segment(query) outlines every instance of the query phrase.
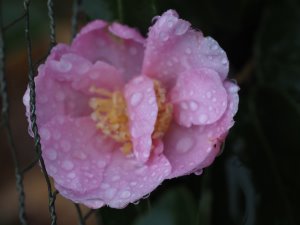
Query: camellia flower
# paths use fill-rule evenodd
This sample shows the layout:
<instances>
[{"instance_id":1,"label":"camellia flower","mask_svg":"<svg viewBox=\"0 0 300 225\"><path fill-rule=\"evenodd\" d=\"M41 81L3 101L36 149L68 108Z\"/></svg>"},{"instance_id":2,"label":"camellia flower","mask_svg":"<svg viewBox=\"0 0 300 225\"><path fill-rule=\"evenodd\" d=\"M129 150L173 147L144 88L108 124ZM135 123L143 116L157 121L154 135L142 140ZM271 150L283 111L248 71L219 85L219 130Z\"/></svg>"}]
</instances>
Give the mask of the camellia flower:
<instances>
[{"instance_id":1,"label":"camellia flower","mask_svg":"<svg viewBox=\"0 0 300 225\"><path fill-rule=\"evenodd\" d=\"M109 24L100 20L95 20L84 27L75 38L71 45L59 44L53 48L45 63L39 67L38 75L35 79L36 87L36 104L37 122L41 137L42 153L48 173L54 180L56 189L67 198L92 208L97 208L107 205L114 208L122 208L148 194L164 180L192 173L200 173L204 167L209 166L220 151L220 147L233 123L233 118L238 108L238 85L226 79L229 67L226 55L215 40L210 37L203 37L202 32L191 29L190 23L178 18L176 11L170 10L157 17L145 40L135 29L117 23ZM29 118L29 89L23 96Z\"/></svg>"}]
</instances>

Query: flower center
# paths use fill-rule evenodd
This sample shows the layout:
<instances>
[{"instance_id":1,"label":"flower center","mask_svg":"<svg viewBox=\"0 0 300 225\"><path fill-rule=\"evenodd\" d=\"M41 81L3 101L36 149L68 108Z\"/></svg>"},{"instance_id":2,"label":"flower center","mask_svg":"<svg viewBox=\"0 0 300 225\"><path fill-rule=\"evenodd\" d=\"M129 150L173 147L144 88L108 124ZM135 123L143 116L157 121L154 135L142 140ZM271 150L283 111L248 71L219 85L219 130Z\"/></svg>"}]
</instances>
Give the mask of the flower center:
<instances>
[{"instance_id":1,"label":"flower center","mask_svg":"<svg viewBox=\"0 0 300 225\"><path fill-rule=\"evenodd\" d=\"M127 113L126 101L121 91L116 91L112 92L102 88L97 88L93 85L90 89L91 92L99 95L101 97L94 97L90 99L89 104L93 111L91 115L92 119L96 122L96 127L102 131L103 133L119 143L123 144L121 149L123 153L127 155L132 152L132 147L131 136L129 130L129 119ZM166 102L166 90L162 87L158 81L154 80L154 87L158 108L158 112L153 133L152 134L152 139L157 139L163 137L163 136L169 127L172 117L172 113L173 109L171 104Z\"/></svg>"}]
</instances>

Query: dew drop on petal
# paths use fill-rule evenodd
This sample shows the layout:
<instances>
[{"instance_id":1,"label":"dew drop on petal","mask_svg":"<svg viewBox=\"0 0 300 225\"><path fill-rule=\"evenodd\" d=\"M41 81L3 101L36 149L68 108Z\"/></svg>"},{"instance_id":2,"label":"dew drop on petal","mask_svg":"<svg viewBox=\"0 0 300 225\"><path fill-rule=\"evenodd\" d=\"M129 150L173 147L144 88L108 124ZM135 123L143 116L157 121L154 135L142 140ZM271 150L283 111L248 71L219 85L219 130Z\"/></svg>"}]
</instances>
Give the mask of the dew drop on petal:
<instances>
[{"instance_id":1,"label":"dew drop on petal","mask_svg":"<svg viewBox=\"0 0 300 225\"><path fill-rule=\"evenodd\" d=\"M196 175L201 175L203 172L203 170L201 169L198 170L193 173Z\"/></svg>"},{"instance_id":2,"label":"dew drop on petal","mask_svg":"<svg viewBox=\"0 0 300 225\"><path fill-rule=\"evenodd\" d=\"M70 150L71 146L71 145L68 141L64 140L62 140L60 144L62 148L62 150L66 152Z\"/></svg>"},{"instance_id":3,"label":"dew drop on petal","mask_svg":"<svg viewBox=\"0 0 300 225\"><path fill-rule=\"evenodd\" d=\"M106 162L102 160L98 161L97 164L98 168L100 168L100 169L105 167L106 166Z\"/></svg>"},{"instance_id":4,"label":"dew drop on petal","mask_svg":"<svg viewBox=\"0 0 300 225\"><path fill-rule=\"evenodd\" d=\"M141 101L143 96L140 92L137 92L133 94L132 95L130 99L130 104L133 106L137 106Z\"/></svg>"},{"instance_id":5,"label":"dew drop on petal","mask_svg":"<svg viewBox=\"0 0 300 225\"><path fill-rule=\"evenodd\" d=\"M198 104L194 101L190 101L189 104L189 106L192 111L196 111L198 108Z\"/></svg>"},{"instance_id":6,"label":"dew drop on petal","mask_svg":"<svg viewBox=\"0 0 300 225\"><path fill-rule=\"evenodd\" d=\"M74 179L76 176L77 175L73 172L70 173L66 176L71 179Z\"/></svg>"},{"instance_id":7,"label":"dew drop on petal","mask_svg":"<svg viewBox=\"0 0 300 225\"><path fill-rule=\"evenodd\" d=\"M182 138L177 142L176 147L176 151L179 153L185 153L187 152L192 148L194 144L194 140L190 137L186 137Z\"/></svg>"},{"instance_id":8,"label":"dew drop on petal","mask_svg":"<svg viewBox=\"0 0 300 225\"><path fill-rule=\"evenodd\" d=\"M113 198L116 192L116 189L114 188L110 188L106 190L104 194L106 198L111 199Z\"/></svg>"},{"instance_id":9,"label":"dew drop on petal","mask_svg":"<svg viewBox=\"0 0 300 225\"><path fill-rule=\"evenodd\" d=\"M149 104L153 104L155 101L155 96L154 98L153 96L149 98L148 102Z\"/></svg>"},{"instance_id":10,"label":"dew drop on petal","mask_svg":"<svg viewBox=\"0 0 300 225\"><path fill-rule=\"evenodd\" d=\"M221 62L223 65L226 65L228 61L227 60L226 58L223 58Z\"/></svg>"},{"instance_id":11,"label":"dew drop on petal","mask_svg":"<svg viewBox=\"0 0 300 225\"><path fill-rule=\"evenodd\" d=\"M183 108L185 110L189 109L188 108L188 106L186 102L181 102L183 103L180 103L181 108Z\"/></svg>"},{"instance_id":12,"label":"dew drop on petal","mask_svg":"<svg viewBox=\"0 0 300 225\"><path fill-rule=\"evenodd\" d=\"M191 54L192 52L193 51L189 48L186 48L185 53L187 54Z\"/></svg>"},{"instance_id":13,"label":"dew drop on petal","mask_svg":"<svg viewBox=\"0 0 300 225\"><path fill-rule=\"evenodd\" d=\"M52 149L49 149L49 150L45 152L46 156L49 160L56 160L57 156L57 154L56 150Z\"/></svg>"},{"instance_id":14,"label":"dew drop on petal","mask_svg":"<svg viewBox=\"0 0 300 225\"><path fill-rule=\"evenodd\" d=\"M136 182L132 181L134 182L130 182L131 187L132 186L136 186L137 184L137 182Z\"/></svg>"},{"instance_id":15,"label":"dew drop on petal","mask_svg":"<svg viewBox=\"0 0 300 225\"><path fill-rule=\"evenodd\" d=\"M198 118L200 123L205 123L206 122L208 118L207 115L203 114L200 114L199 118Z\"/></svg>"},{"instance_id":16,"label":"dew drop on petal","mask_svg":"<svg viewBox=\"0 0 300 225\"><path fill-rule=\"evenodd\" d=\"M72 170L74 166L74 165L71 161L67 160L63 162L62 165L63 169L68 170Z\"/></svg>"},{"instance_id":17,"label":"dew drop on petal","mask_svg":"<svg viewBox=\"0 0 300 225\"><path fill-rule=\"evenodd\" d=\"M42 128L40 131L41 138L45 140L49 140L51 136L51 135L50 131L46 128Z\"/></svg>"},{"instance_id":18,"label":"dew drop on petal","mask_svg":"<svg viewBox=\"0 0 300 225\"><path fill-rule=\"evenodd\" d=\"M116 175L111 178L112 181L116 181L120 179L120 176L118 175Z\"/></svg>"},{"instance_id":19,"label":"dew drop on petal","mask_svg":"<svg viewBox=\"0 0 300 225\"><path fill-rule=\"evenodd\" d=\"M120 195L120 197L126 199L124 198L129 198L131 196L131 192L127 190L123 191Z\"/></svg>"},{"instance_id":20,"label":"dew drop on petal","mask_svg":"<svg viewBox=\"0 0 300 225\"><path fill-rule=\"evenodd\" d=\"M189 23L182 23L178 24L175 30L175 34L177 35L181 35L185 33L188 29L189 27Z\"/></svg>"},{"instance_id":21,"label":"dew drop on petal","mask_svg":"<svg viewBox=\"0 0 300 225\"><path fill-rule=\"evenodd\" d=\"M101 190L102 189L106 189L110 188L110 185L106 183L104 183L100 185Z\"/></svg>"}]
</instances>

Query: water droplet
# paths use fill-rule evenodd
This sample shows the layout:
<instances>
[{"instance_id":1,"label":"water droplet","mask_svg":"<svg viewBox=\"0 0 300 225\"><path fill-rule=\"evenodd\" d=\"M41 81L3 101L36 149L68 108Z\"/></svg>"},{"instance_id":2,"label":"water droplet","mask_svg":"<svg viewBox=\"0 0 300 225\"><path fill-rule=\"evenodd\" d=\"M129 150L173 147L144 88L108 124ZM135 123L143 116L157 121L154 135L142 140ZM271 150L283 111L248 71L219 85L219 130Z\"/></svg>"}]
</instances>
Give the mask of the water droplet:
<instances>
[{"instance_id":1,"label":"water droplet","mask_svg":"<svg viewBox=\"0 0 300 225\"><path fill-rule=\"evenodd\" d=\"M188 106L186 102L181 102L183 103L180 103L181 108L183 108L185 110L189 109L188 108Z\"/></svg>"},{"instance_id":2,"label":"water droplet","mask_svg":"<svg viewBox=\"0 0 300 225\"><path fill-rule=\"evenodd\" d=\"M190 25L189 24L188 22L181 22L178 24L177 25L175 29L175 34L177 35L181 35L185 33L188 29Z\"/></svg>"},{"instance_id":3,"label":"water droplet","mask_svg":"<svg viewBox=\"0 0 300 225\"><path fill-rule=\"evenodd\" d=\"M135 205L137 205L141 202L138 200L132 203Z\"/></svg>"},{"instance_id":4,"label":"water droplet","mask_svg":"<svg viewBox=\"0 0 300 225\"><path fill-rule=\"evenodd\" d=\"M106 190L105 193L105 197L109 199L112 199L114 196L116 192L116 189L114 188L110 188Z\"/></svg>"},{"instance_id":5,"label":"water droplet","mask_svg":"<svg viewBox=\"0 0 300 225\"><path fill-rule=\"evenodd\" d=\"M177 63L179 61L177 57L174 57L172 58L173 62Z\"/></svg>"},{"instance_id":6,"label":"water droplet","mask_svg":"<svg viewBox=\"0 0 300 225\"><path fill-rule=\"evenodd\" d=\"M167 26L170 28L172 28L174 24L172 21L168 21Z\"/></svg>"},{"instance_id":7,"label":"water droplet","mask_svg":"<svg viewBox=\"0 0 300 225\"><path fill-rule=\"evenodd\" d=\"M145 199L150 197L150 193L147 194L141 198Z\"/></svg>"},{"instance_id":8,"label":"water droplet","mask_svg":"<svg viewBox=\"0 0 300 225\"><path fill-rule=\"evenodd\" d=\"M239 87L234 85L235 86L231 86L229 89L229 92L232 93L236 93L239 89Z\"/></svg>"},{"instance_id":9,"label":"water droplet","mask_svg":"<svg viewBox=\"0 0 300 225\"><path fill-rule=\"evenodd\" d=\"M201 169L197 170L193 173L196 175L201 175L203 172L203 170Z\"/></svg>"},{"instance_id":10,"label":"water droplet","mask_svg":"<svg viewBox=\"0 0 300 225\"><path fill-rule=\"evenodd\" d=\"M202 113L199 117L199 122L201 123L205 123L207 120L208 119L207 115L203 114Z\"/></svg>"},{"instance_id":11,"label":"water droplet","mask_svg":"<svg viewBox=\"0 0 300 225\"><path fill-rule=\"evenodd\" d=\"M105 167L106 166L106 162L102 160L98 161L97 164L98 168L100 168L100 169Z\"/></svg>"},{"instance_id":12,"label":"water droplet","mask_svg":"<svg viewBox=\"0 0 300 225\"><path fill-rule=\"evenodd\" d=\"M98 72L94 71L90 73L89 72L89 77L93 80L95 80L99 78L100 76L100 74Z\"/></svg>"},{"instance_id":13,"label":"water droplet","mask_svg":"<svg viewBox=\"0 0 300 225\"><path fill-rule=\"evenodd\" d=\"M71 146L71 145L68 141L64 140L62 140L60 144L64 152L65 151L66 152L70 150Z\"/></svg>"},{"instance_id":14,"label":"water droplet","mask_svg":"<svg viewBox=\"0 0 300 225\"><path fill-rule=\"evenodd\" d=\"M120 176L118 175L116 175L111 178L112 181L116 181L120 179Z\"/></svg>"},{"instance_id":15,"label":"water droplet","mask_svg":"<svg viewBox=\"0 0 300 225\"><path fill-rule=\"evenodd\" d=\"M46 128L42 128L40 131L41 138L44 140L49 140L51 136L51 135L50 131Z\"/></svg>"},{"instance_id":16,"label":"water droplet","mask_svg":"<svg viewBox=\"0 0 300 225\"><path fill-rule=\"evenodd\" d=\"M127 190L123 191L120 195L120 197L126 199L124 198L129 198L131 196L131 192Z\"/></svg>"},{"instance_id":17,"label":"water droplet","mask_svg":"<svg viewBox=\"0 0 300 225\"><path fill-rule=\"evenodd\" d=\"M110 185L106 183L104 183L100 185L101 190L102 189L106 189L110 188Z\"/></svg>"},{"instance_id":18,"label":"water droplet","mask_svg":"<svg viewBox=\"0 0 300 225\"><path fill-rule=\"evenodd\" d=\"M134 85L135 84L139 84L145 79L141 76L138 77L133 80Z\"/></svg>"},{"instance_id":19,"label":"water droplet","mask_svg":"<svg viewBox=\"0 0 300 225\"><path fill-rule=\"evenodd\" d=\"M213 97L212 102L216 102L217 100L218 99L214 98Z\"/></svg>"},{"instance_id":20,"label":"water droplet","mask_svg":"<svg viewBox=\"0 0 300 225\"><path fill-rule=\"evenodd\" d=\"M207 99L208 98L211 98L212 96L211 92L209 90L206 94Z\"/></svg>"},{"instance_id":21,"label":"water droplet","mask_svg":"<svg viewBox=\"0 0 300 225\"><path fill-rule=\"evenodd\" d=\"M58 61L53 61L52 66L53 64L54 69L58 70L57 71L65 73L71 70L72 66L73 65L69 62L64 61L56 62Z\"/></svg>"},{"instance_id":22,"label":"water droplet","mask_svg":"<svg viewBox=\"0 0 300 225\"><path fill-rule=\"evenodd\" d=\"M137 92L133 94L132 95L130 100L130 104L133 106L137 106L140 102L142 99L143 95L141 93Z\"/></svg>"},{"instance_id":23,"label":"water droplet","mask_svg":"<svg viewBox=\"0 0 300 225\"><path fill-rule=\"evenodd\" d=\"M51 165L49 165L47 171L52 174L58 173L57 172L57 168L55 166Z\"/></svg>"},{"instance_id":24,"label":"water droplet","mask_svg":"<svg viewBox=\"0 0 300 225\"><path fill-rule=\"evenodd\" d=\"M66 176L71 179L74 179L76 176L77 175L73 172L70 173Z\"/></svg>"},{"instance_id":25,"label":"water droplet","mask_svg":"<svg viewBox=\"0 0 300 225\"><path fill-rule=\"evenodd\" d=\"M161 16L157 16L153 17L153 19L151 21L152 24L156 22L160 17Z\"/></svg>"},{"instance_id":26,"label":"water droplet","mask_svg":"<svg viewBox=\"0 0 300 225\"><path fill-rule=\"evenodd\" d=\"M185 51L186 54L191 54L192 52L193 51L189 48L186 48Z\"/></svg>"},{"instance_id":27,"label":"water droplet","mask_svg":"<svg viewBox=\"0 0 300 225\"><path fill-rule=\"evenodd\" d=\"M159 35L161 40L163 41L167 41L169 38L169 37L166 33L162 32L161 31L160 35Z\"/></svg>"},{"instance_id":28,"label":"water droplet","mask_svg":"<svg viewBox=\"0 0 300 225\"><path fill-rule=\"evenodd\" d=\"M78 74L82 75L83 74L87 72L90 68L90 67L89 63L81 63L83 64L78 64L77 66L77 70Z\"/></svg>"},{"instance_id":29,"label":"water droplet","mask_svg":"<svg viewBox=\"0 0 300 225\"><path fill-rule=\"evenodd\" d=\"M176 151L179 153L185 153L191 149L191 148L194 144L194 140L190 137L184 137L179 140L178 141L176 145Z\"/></svg>"},{"instance_id":30,"label":"water droplet","mask_svg":"<svg viewBox=\"0 0 300 225\"><path fill-rule=\"evenodd\" d=\"M221 62L223 65L226 65L228 61L226 61L228 60L224 57Z\"/></svg>"},{"instance_id":31,"label":"water droplet","mask_svg":"<svg viewBox=\"0 0 300 225\"><path fill-rule=\"evenodd\" d=\"M190 101L189 104L189 106L192 111L196 111L198 108L198 104L194 101Z\"/></svg>"},{"instance_id":32,"label":"water droplet","mask_svg":"<svg viewBox=\"0 0 300 225\"><path fill-rule=\"evenodd\" d=\"M75 151L73 154L73 155L75 158L83 160L87 158L86 154L80 151Z\"/></svg>"},{"instance_id":33,"label":"water droplet","mask_svg":"<svg viewBox=\"0 0 300 225\"><path fill-rule=\"evenodd\" d=\"M48 101L48 97L42 94L43 95L41 95L38 97L38 101L41 103L47 103Z\"/></svg>"},{"instance_id":34,"label":"water droplet","mask_svg":"<svg viewBox=\"0 0 300 225\"><path fill-rule=\"evenodd\" d=\"M56 160L57 156L57 154L56 150L52 149L49 149L49 150L45 152L46 156L49 160Z\"/></svg>"},{"instance_id":35,"label":"water droplet","mask_svg":"<svg viewBox=\"0 0 300 225\"><path fill-rule=\"evenodd\" d=\"M137 182L136 182L132 181L134 182L130 182L131 187L132 186L136 186L137 184Z\"/></svg>"},{"instance_id":36,"label":"water droplet","mask_svg":"<svg viewBox=\"0 0 300 225\"><path fill-rule=\"evenodd\" d=\"M155 97L151 96L148 101L149 104L153 104L155 101L156 100Z\"/></svg>"},{"instance_id":37,"label":"water droplet","mask_svg":"<svg viewBox=\"0 0 300 225\"><path fill-rule=\"evenodd\" d=\"M74 165L71 161L67 160L62 163L62 167L66 170L72 170L74 166Z\"/></svg>"},{"instance_id":38,"label":"water droplet","mask_svg":"<svg viewBox=\"0 0 300 225\"><path fill-rule=\"evenodd\" d=\"M214 43L211 47L212 50L217 50L218 48L219 47L215 44Z\"/></svg>"}]
</instances>

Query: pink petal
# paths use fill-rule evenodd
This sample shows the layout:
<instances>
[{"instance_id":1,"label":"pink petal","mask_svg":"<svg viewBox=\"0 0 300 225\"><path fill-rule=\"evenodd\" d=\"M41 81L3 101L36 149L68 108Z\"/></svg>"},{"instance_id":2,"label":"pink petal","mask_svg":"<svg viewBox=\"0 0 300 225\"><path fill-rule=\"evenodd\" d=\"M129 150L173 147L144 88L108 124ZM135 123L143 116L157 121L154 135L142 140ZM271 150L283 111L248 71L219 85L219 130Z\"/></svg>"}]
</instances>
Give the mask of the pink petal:
<instances>
[{"instance_id":1,"label":"pink petal","mask_svg":"<svg viewBox=\"0 0 300 225\"><path fill-rule=\"evenodd\" d=\"M211 124L218 120L223 114L227 106L227 94L225 89L220 78L216 72L210 69L201 68L203 69L191 70L179 74L175 87L171 91L169 96L170 100L174 105L174 113L176 122L180 125L184 126L189 127L193 124L196 125L200 125Z\"/></svg>"},{"instance_id":2,"label":"pink petal","mask_svg":"<svg viewBox=\"0 0 300 225\"><path fill-rule=\"evenodd\" d=\"M115 22L109 27L109 31L115 35L121 38L128 40L132 39L133 40L142 44L144 44L145 40L144 39L138 31L132 28L125 25L123 25Z\"/></svg>"},{"instance_id":3,"label":"pink petal","mask_svg":"<svg viewBox=\"0 0 300 225\"><path fill-rule=\"evenodd\" d=\"M103 88L107 90L114 91L112 90L120 89L123 85L123 80L120 72L115 68L109 64L108 64L104 62L98 61L93 65L91 66L87 72L83 76L78 79L74 81L73 80L72 86L75 90L79 90L86 94L87 95L91 95L91 93L90 88L93 86L97 88Z\"/></svg>"},{"instance_id":4,"label":"pink petal","mask_svg":"<svg viewBox=\"0 0 300 225\"><path fill-rule=\"evenodd\" d=\"M156 97L154 89L153 81L149 78L144 76L140 76L135 78L125 85L124 94L127 104L127 110L129 117L129 126L132 139L134 153L138 161L145 162L149 159L152 144L152 140L151 136L154 130L154 126L155 124L158 111L158 107L156 101Z\"/></svg>"},{"instance_id":5,"label":"pink petal","mask_svg":"<svg viewBox=\"0 0 300 225\"><path fill-rule=\"evenodd\" d=\"M164 154L168 159L172 166L172 172L169 177L170 178L176 177L192 173L197 171L199 173L204 168L211 164L214 159L219 152L221 144L225 138L229 130L234 125L233 117L238 109L238 97L237 92L239 88L235 84L228 81L223 82L228 95L228 102L226 111L218 121L210 125L194 126L189 128L183 127L173 123L164 139L165 148L164 150Z\"/></svg>"},{"instance_id":6,"label":"pink petal","mask_svg":"<svg viewBox=\"0 0 300 225\"><path fill-rule=\"evenodd\" d=\"M43 64L38 70L38 75L35 79L36 89L36 107L37 121L39 126L43 125L49 121L53 118L59 115L63 116L68 115L76 117L89 115L91 111L88 105L88 97L84 95L79 92L74 90L68 82L62 82L54 78L45 67ZM30 106L29 89L27 89L25 94L23 98L24 105L26 106L26 114L29 121Z\"/></svg>"},{"instance_id":7,"label":"pink petal","mask_svg":"<svg viewBox=\"0 0 300 225\"><path fill-rule=\"evenodd\" d=\"M202 68L205 67L216 71L223 81L227 77L228 69L228 62L226 54L221 48L215 40L210 37L204 38L200 31L196 31L190 28L190 23L184 20L178 18L177 12L169 10L158 18L154 25L150 29L146 45L145 56L142 73L149 76L161 80L168 87L173 85L178 75L186 70Z\"/></svg>"},{"instance_id":8,"label":"pink petal","mask_svg":"<svg viewBox=\"0 0 300 225\"><path fill-rule=\"evenodd\" d=\"M125 80L129 80L133 76L140 73L142 64L144 48L144 40L140 34L136 30L120 24L114 23L109 27L104 21L96 20L84 27L76 37L73 42L71 48L80 55L87 58L92 62L101 61L108 63L121 70L124 75Z\"/></svg>"},{"instance_id":9,"label":"pink petal","mask_svg":"<svg viewBox=\"0 0 300 225\"><path fill-rule=\"evenodd\" d=\"M92 65L88 60L81 56L74 53L65 53L58 59L54 59L48 58L45 64L45 71L46 69L48 75L57 80L62 81L66 81L77 80L85 76L85 74L89 69Z\"/></svg>"},{"instance_id":10,"label":"pink petal","mask_svg":"<svg viewBox=\"0 0 300 225\"><path fill-rule=\"evenodd\" d=\"M149 161L145 164L141 164L133 157L127 157L120 151L115 151L111 161L105 172L102 183L101 190L97 192L95 190L95 196L99 197L108 205L113 208L123 208L129 203L135 202L152 191L170 174L171 168L170 164L166 158L162 155L155 155L149 159Z\"/></svg>"},{"instance_id":11,"label":"pink petal","mask_svg":"<svg viewBox=\"0 0 300 225\"><path fill-rule=\"evenodd\" d=\"M54 118L49 122L43 126L40 126L41 142L43 151L42 154L45 161L46 169L50 176L52 176L60 193L68 198L72 194L77 196L75 200L85 199L89 197L89 193L95 189L99 190L102 182L104 171L111 159L114 142L109 139L104 137L96 128L95 124L89 117L75 118L59 116Z\"/></svg>"},{"instance_id":12,"label":"pink petal","mask_svg":"<svg viewBox=\"0 0 300 225\"><path fill-rule=\"evenodd\" d=\"M115 144L108 138L104 138L99 131L95 131L95 124L89 118L75 119L60 117L53 120L42 128L42 139L43 155L49 175L53 177L56 187L63 196L70 199L75 202L82 203L91 208L98 208L106 204L114 208L122 208L131 202L135 202L155 189L170 173L171 167L167 159L162 155L153 155L146 164L142 164L133 157L127 156L122 153L119 145Z\"/></svg>"}]
</instances>

